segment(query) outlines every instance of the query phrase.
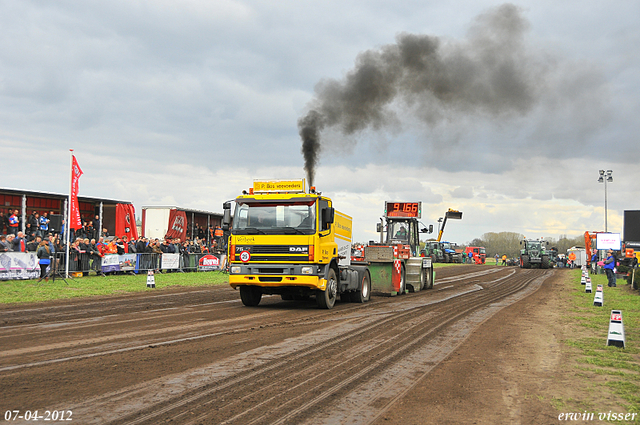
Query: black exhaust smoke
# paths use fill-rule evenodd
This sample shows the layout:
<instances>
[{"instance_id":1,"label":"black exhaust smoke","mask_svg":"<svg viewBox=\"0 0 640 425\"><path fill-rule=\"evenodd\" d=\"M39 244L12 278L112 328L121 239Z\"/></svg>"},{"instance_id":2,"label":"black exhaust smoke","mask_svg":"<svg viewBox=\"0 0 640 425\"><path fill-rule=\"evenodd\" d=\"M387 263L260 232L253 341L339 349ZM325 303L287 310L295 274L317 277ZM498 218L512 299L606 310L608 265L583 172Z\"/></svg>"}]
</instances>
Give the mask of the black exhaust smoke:
<instances>
[{"instance_id":1,"label":"black exhaust smoke","mask_svg":"<svg viewBox=\"0 0 640 425\"><path fill-rule=\"evenodd\" d=\"M321 149L320 134L324 128L333 127L346 136L365 129L380 129L399 120L393 109L401 105L406 106L413 116L432 126L443 120L455 120L456 114L485 114L493 118L525 114L535 103L543 84L546 69L536 55L527 53L523 43L524 34L529 25L515 5L505 4L477 17L466 38L461 41L453 41L425 35L399 34L396 43L358 54L355 66L342 81L332 79L322 80L315 88L315 97L308 106L309 112L298 121L307 178L312 186Z\"/></svg>"}]
</instances>

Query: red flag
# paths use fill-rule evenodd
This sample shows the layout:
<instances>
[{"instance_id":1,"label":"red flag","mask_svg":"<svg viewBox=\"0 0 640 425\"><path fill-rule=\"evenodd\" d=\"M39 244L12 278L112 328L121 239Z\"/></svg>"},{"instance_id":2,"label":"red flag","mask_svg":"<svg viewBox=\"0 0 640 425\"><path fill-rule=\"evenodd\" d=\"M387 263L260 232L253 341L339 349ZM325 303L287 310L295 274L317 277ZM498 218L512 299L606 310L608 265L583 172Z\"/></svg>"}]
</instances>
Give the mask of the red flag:
<instances>
[{"instance_id":1,"label":"red flag","mask_svg":"<svg viewBox=\"0 0 640 425\"><path fill-rule=\"evenodd\" d=\"M179 211L175 209L171 209L169 219L168 226L168 230L165 236L165 239L172 238L179 238L183 243L186 239L187 229L187 222L186 213L183 211Z\"/></svg>"},{"instance_id":2,"label":"red flag","mask_svg":"<svg viewBox=\"0 0 640 425\"><path fill-rule=\"evenodd\" d=\"M72 154L71 186L70 216L70 221L69 228L76 230L82 227L82 223L80 213L78 200L79 186L79 178L83 173L78 164L76 158Z\"/></svg>"},{"instance_id":3,"label":"red flag","mask_svg":"<svg viewBox=\"0 0 640 425\"><path fill-rule=\"evenodd\" d=\"M126 236L129 240L138 238L138 234L135 219L135 210L133 204L116 204L116 231L115 236L120 237Z\"/></svg>"}]
</instances>

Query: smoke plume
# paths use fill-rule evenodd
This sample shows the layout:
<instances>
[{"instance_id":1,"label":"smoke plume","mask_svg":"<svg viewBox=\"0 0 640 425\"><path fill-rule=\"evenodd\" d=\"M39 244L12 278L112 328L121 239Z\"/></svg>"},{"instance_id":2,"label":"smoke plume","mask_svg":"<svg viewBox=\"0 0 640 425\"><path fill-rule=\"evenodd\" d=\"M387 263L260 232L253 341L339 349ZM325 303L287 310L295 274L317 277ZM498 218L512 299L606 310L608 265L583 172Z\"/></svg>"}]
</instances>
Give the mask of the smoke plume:
<instances>
[{"instance_id":1,"label":"smoke plume","mask_svg":"<svg viewBox=\"0 0 640 425\"><path fill-rule=\"evenodd\" d=\"M458 114L481 114L494 118L526 114L534 105L543 86L545 70L537 56L528 52L524 44L524 35L529 26L517 6L505 4L477 17L466 38L460 41L441 39L437 37L403 33L396 36L396 43L363 52L357 56L354 68L341 80L329 79L320 81L315 89L315 97L308 106L309 112L298 121L307 178L312 186L322 146L320 135L323 129L332 128L347 136L366 129L377 130L399 121L395 111L400 104L411 111L412 116L432 126L443 120L453 121Z\"/></svg>"}]
</instances>

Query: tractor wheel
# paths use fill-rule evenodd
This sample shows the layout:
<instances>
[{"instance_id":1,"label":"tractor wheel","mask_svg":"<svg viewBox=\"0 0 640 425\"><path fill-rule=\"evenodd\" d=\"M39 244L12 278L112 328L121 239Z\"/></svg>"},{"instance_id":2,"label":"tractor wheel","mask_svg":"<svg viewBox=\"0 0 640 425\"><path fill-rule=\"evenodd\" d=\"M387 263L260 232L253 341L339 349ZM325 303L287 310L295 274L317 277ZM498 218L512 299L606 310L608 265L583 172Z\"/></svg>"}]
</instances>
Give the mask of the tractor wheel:
<instances>
[{"instance_id":1,"label":"tractor wheel","mask_svg":"<svg viewBox=\"0 0 640 425\"><path fill-rule=\"evenodd\" d=\"M431 268L426 268L422 270L422 271L424 283L424 289L432 289L433 287L433 272L432 274L433 269Z\"/></svg>"},{"instance_id":2,"label":"tractor wheel","mask_svg":"<svg viewBox=\"0 0 640 425\"><path fill-rule=\"evenodd\" d=\"M399 290L398 295L404 295L406 292L406 274L404 264L401 266L400 277L400 286Z\"/></svg>"},{"instance_id":3,"label":"tractor wheel","mask_svg":"<svg viewBox=\"0 0 640 425\"><path fill-rule=\"evenodd\" d=\"M433 264L435 264L437 259L435 255L433 254L431 255L432 263Z\"/></svg>"},{"instance_id":4,"label":"tractor wheel","mask_svg":"<svg viewBox=\"0 0 640 425\"><path fill-rule=\"evenodd\" d=\"M336 301L337 295L337 287L338 283L336 277L334 269L329 269L327 277L327 282L325 290L316 290L316 301L319 308L326 309L330 309L334 307Z\"/></svg>"},{"instance_id":5,"label":"tractor wheel","mask_svg":"<svg viewBox=\"0 0 640 425\"><path fill-rule=\"evenodd\" d=\"M545 269L549 269L550 267L549 257L547 256L542 256L541 263L541 268Z\"/></svg>"},{"instance_id":6,"label":"tractor wheel","mask_svg":"<svg viewBox=\"0 0 640 425\"><path fill-rule=\"evenodd\" d=\"M240 286L240 294L242 302L245 306L257 306L260 302L262 294L261 289L253 286L246 286L242 285L244 286Z\"/></svg>"},{"instance_id":7,"label":"tractor wheel","mask_svg":"<svg viewBox=\"0 0 640 425\"><path fill-rule=\"evenodd\" d=\"M529 269L531 268L530 259L528 255L522 255L521 258L521 267L524 268Z\"/></svg>"},{"instance_id":8,"label":"tractor wheel","mask_svg":"<svg viewBox=\"0 0 640 425\"><path fill-rule=\"evenodd\" d=\"M358 291L351 293L351 301L357 303L363 303L369 301L371 292L371 281L368 272L364 272L361 283L361 287Z\"/></svg>"},{"instance_id":9,"label":"tractor wheel","mask_svg":"<svg viewBox=\"0 0 640 425\"><path fill-rule=\"evenodd\" d=\"M443 258L444 256L444 258L443 262L445 263L449 263L450 261L449 255L448 254L444 254Z\"/></svg>"}]
</instances>

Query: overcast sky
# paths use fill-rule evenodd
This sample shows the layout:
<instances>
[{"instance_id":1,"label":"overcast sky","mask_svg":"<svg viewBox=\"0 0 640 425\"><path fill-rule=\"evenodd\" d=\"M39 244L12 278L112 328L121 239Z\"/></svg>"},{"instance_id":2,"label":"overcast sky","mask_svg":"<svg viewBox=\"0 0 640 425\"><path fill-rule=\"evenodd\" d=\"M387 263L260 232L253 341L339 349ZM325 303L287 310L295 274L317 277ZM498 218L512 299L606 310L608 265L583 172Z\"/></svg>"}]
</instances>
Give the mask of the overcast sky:
<instances>
[{"instance_id":1,"label":"overcast sky","mask_svg":"<svg viewBox=\"0 0 640 425\"><path fill-rule=\"evenodd\" d=\"M587 230L604 231L604 185L597 182L599 169L613 169L614 182L608 185L608 231L622 232L622 211L640 209L640 21L640 1L524 1L508 4L486 1L295 1L261 2L214 0L92 1L55 1L0 0L0 142L3 164L1 187L68 193L70 148L85 173L80 180L80 195L133 201L138 217L144 205L167 205L221 212L223 201L232 199L258 179L305 178L298 121L312 110L322 111L324 119L314 183L343 212L353 217L355 241L376 239L375 228L386 201L423 201L423 224L435 224L449 207L463 211L463 220L448 223L444 238L463 244L487 232L512 231L531 237L577 236ZM402 48L414 40L433 46L432 63L409 61L410 74L396 58L405 58ZM353 126L352 113L367 115ZM380 64L382 72L365 73Z\"/></svg>"}]
</instances>

